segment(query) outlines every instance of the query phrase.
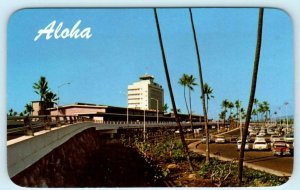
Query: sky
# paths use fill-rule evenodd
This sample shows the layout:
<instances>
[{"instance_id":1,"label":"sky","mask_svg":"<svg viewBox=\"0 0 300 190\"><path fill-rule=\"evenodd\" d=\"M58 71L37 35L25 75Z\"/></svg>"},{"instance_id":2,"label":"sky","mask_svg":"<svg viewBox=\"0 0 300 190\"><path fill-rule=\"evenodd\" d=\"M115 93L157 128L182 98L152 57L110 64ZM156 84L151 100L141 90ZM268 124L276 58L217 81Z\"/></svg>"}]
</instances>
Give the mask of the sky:
<instances>
[{"instance_id":1,"label":"sky","mask_svg":"<svg viewBox=\"0 0 300 190\"><path fill-rule=\"evenodd\" d=\"M18 112L23 111L26 104L33 100L39 100L39 96L34 92L33 83L38 81L41 76L45 76L49 83L49 87L54 93L58 93L58 86L70 81L70 85L65 85L59 88L59 105L65 105L80 102L127 107L127 86L138 80L140 76L146 73L153 75L156 82L163 86L165 93L165 103L171 106L158 38L153 9L149 8L118 8L110 9L102 8L92 9L25 9L15 12L10 18L8 25L7 95L7 111L11 108ZM217 118L221 110L221 102L225 99L232 101L241 100L244 108L248 105L255 52L258 16L258 8L192 8L203 72L204 81L208 83L213 89L214 98L209 101L209 118ZM288 14L278 9L265 9L263 31L261 55L256 93L256 98L260 101L266 101L270 104L271 112L277 111L279 116L292 115L294 111L294 73L293 28L292 21ZM183 87L178 84L179 78L185 73L194 75L199 85L199 78L196 53L188 8L158 8L158 14L165 51L177 107L186 113L183 92ZM80 20L81 31L90 26L92 36L88 39L57 39L53 37L47 41L43 35L36 42L34 39L40 29L43 29L55 19L56 23L55 28L62 22L62 30L66 27L70 29ZM198 84L192 94L192 109L195 114L203 114L200 98L200 88ZM284 102L289 102L288 106L284 107Z\"/></svg>"}]
</instances>

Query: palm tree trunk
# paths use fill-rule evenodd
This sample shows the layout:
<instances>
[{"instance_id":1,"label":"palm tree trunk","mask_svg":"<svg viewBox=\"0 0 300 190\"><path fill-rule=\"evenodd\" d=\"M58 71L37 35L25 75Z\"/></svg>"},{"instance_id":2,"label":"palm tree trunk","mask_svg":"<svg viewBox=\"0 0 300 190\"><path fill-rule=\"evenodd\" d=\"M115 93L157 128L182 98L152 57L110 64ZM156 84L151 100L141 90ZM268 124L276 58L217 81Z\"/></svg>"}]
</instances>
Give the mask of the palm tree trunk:
<instances>
[{"instance_id":1,"label":"palm tree trunk","mask_svg":"<svg viewBox=\"0 0 300 190\"><path fill-rule=\"evenodd\" d=\"M251 113L253 105L255 95L257 79L258 71L260 56L262 37L263 17L264 9L260 7L259 12L258 24L257 37L257 41L255 57L254 64L252 79L251 90L250 95L247 112L245 125L245 129L243 132L242 144L241 145L239 161L239 186L242 186L243 165L244 158L244 154L246 138L249 126Z\"/></svg>"},{"instance_id":2,"label":"palm tree trunk","mask_svg":"<svg viewBox=\"0 0 300 190\"><path fill-rule=\"evenodd\" d=\"M187 101L186 96L186 88L184 85L184 95L185 103L188 115L190 115L190 113Z\"/></svg>"},{"instance_id":3,"label":"palm tree trunk","mask_svg":"<svg viewBox=\"0 0 300 190\"><path fill-rule=\"evenodd\" d=\"M192 12L190 7L189 9L190 16L192 27L193 33L195 45L197 58L198 63L198 67L200 79L201 93L203 98L202 99L200 95L201 102L202 100L204 118L204 122L206 138L206 163L209 163L210 159L210 152L209 141L209 137L208 124L206 107L205 102L204 84L203 80L201 63L200 58L200 57L197 40L194 24L193 19L193 17Z\"/></svg>"},{"instance_id":4,"label":"palm tree trunk","mask_svg":"<svg viewBox=\"0 0 300 190\"><path fill-rule=\"evenodd\" d=\"M193 130L193 126L192 115L192 111L191 98L191 89L189 89L189 100L190 112L189 116L190 120L190 125L192 130Z\"/></svg>"},{"instance_id":5,"label":"palm tree trunk","mask_svg":"<svg viewBox=\"0 0 300 190\"><path fill-rule=\"evenodd\" d=\"M190 166L190 170L193 170L193 166L190 159L189 150L183 133L183 129L180 122L178 117L177 110L173 93L170 78L168 68L165 55L162 39L160 29L157 13L156 8L154 8L154 12L156 24L161 50L163 60L164 68L168 86L169 91L173 109L176 123L178 127L180 132L180 136L186 158Z\"/></svg>"}]
</instances>

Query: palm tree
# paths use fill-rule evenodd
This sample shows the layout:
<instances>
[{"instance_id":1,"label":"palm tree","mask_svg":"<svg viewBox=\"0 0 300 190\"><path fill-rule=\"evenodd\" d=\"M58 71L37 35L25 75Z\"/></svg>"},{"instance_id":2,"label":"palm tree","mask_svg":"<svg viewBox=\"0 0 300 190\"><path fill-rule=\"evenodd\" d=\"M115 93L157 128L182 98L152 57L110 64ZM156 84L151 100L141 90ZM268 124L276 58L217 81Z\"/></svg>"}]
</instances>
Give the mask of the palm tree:
<instances>
[{"instance_id":1,"label":"palm tree","mask_svg":"<svg viewBox=\"0 0 300 190\"><path fill-rule=\"evenodd\" d=\"M48 86L48 82L44 76L41 76L38 82L36 83L34 83L33 87L35 91L34 92L39 95L40 95L41 107L40 112L39 110L39 115L41 115L45 114L46 106L45 100L46 98L46 94L47 94L49 90Z\"/></svg>"},{"instance_id":2,"label":"palm tree","mask_svg":"<svg viewBox=\"0 0 300 190\"><path fill-rule=\"evenodd\" d=\"M215 97L212 95L213 93L213 89L206 83L204 83L204 93L206 97L206 102L207 114L208 112L208 100L210 100L210 99ZM202 99L202 96L201 97Z\"/></svg>"},{"instance_id":3,"label":"palm tree","mask_svg":"<svg viewBox=\"0 0 300 190\"><path fill-rule=\"evenodd\" d=\"M183 86L184 92L184 98L187 111L188 115L190 115L190 113L186 97L186 88L188 84L189 80L189 75L187 74L183 74L181 78L180 78L178 83Z\"/></svg>"},{"instance_id":4,"label":"palm tree","mask_svg":"<svg viewBox=\"0 0 300 190\"><path fill-rule=\"evenodd\" d=\"M239 120L240 131L240 135L242 138L242 131L241 116L241 109L240 111L241 107L241 101L240 100L236 100L235 102L236 112L236 119Z\"/></svg>"},{"instance_id":5,"label":"palm tree","mask_svg":"<svg viewBox=\"0 0 300 190\"><path fill-rule=\"evenodd\" d=\"M226 116L227 110L229 106L229 102L226 98L224 101L223 99L221 106L224 112L224 126L225 128Z\"/></svg>"},{"instance_id":6,"label":"palm tree","mask_svg":"<svg viewBox=\"0 0 300 190\"><path fill-rule=\"evenodd\" d=\"M263 103L259 103L258 108L258 112L261 113L262 117L262 120L264 117L264 122L266 122L266 119L267 121L269 110L270 112L269 103L266 101L261 102Z\"/></svg>"},{"instance_id":7,"label":"palm tree","mask_svg":"<svg viewBox=\"0 0 300 190\"><path fill-rule=\"evenodd\" d=\"M169 108L168 104L166 102L163 106L163 109L165 113L167 113Z\"/></svg>"},{"instance_id":8,"label":"palm tree","mask_svg":"<svg viewBox=\"0 0 300 190\"><path fill-rule=\"evenodd\" d=\"M32 104L28 103L25 105L24 115L28 115L26 114L31 115L34 110L33 109Z\"/></svg>"},{"instance_id":9,"label":"palm tree","mask_svg":"<svg viewBox=\"0 0 300 190\"><path fill-rule=\"evenodd\" d=\"M183 151L190 166L190 170L193 170L193 166L191 161L190 159L190 155L188 147L183 133L183 129L178 117L176 105L172 89L172 87L169 74L168 67L164 50L162 38L158 19L157 12L156 8L154 8L154 13L156 24L159 40L162 56L166 79L167 80L168 88L172 105L176 123L180 133L180 136L183 147Z\"/></svg>"},{"instance_id":10,"label":"palm tree","mask_svg":"<svg viewBox=\"0 0 300 190\"><path fill-rule=\"evenodd\" d=\"M205 97L204 88L204 82L202 72L201 62L200 57L197 40L196 33L194 25L192 11L190 7L189 9L190 17L192 28L194 40L196 51L198 67L199 76L201 91L201 93L200 99L202 100L202 104L204 117L204 122L206 138L206 163L209 163L210 159L210 155L209 140L208 122L208 119L206 106L205 99L201 97Z\"/></svg>"},{"instance_id":11,"label":"palm tree","mask_svg":"<svg viewBox=\"0 0 300 190\"><path fill-rule=\"evenodd\" d=\"M190 119L191 129L193 130L192 114L192 106L191 95L191 91L195 90L194 89L194 85L195 86L198 84L195 82L196 78L192 75L191 74L188 78L187 85L189 92L189 103L190 117L189 115Z\"/></svg>"},{"instance_id":12,"label":"palm tree","mask_svg":"<svg viewBox=\"0 0 300 190\"><path fill-rule=\"evenodd\" d=\"M35 93L39 95L40 95L40 101L44 101L46 97L46 95L49 89L48 88L48 82L44 76L41 76L38 82L36 83L34 83L33 88L35 89Z\"/></svg>"},{"instance_id":13,"label":"palm tree","mask_svg":"<svg viewBox=\"0 0 300 190\"><path fill-rule=\"evenodd\" d=\"M240 115L241 101L240 100L236 100L234 104L235 104L236 112L235 117L236 115L235 119L236 117L236 120L238 120Z\"/></svg>"},{"instance_id":14,"label":"palm tree","mask_svg":"<svg viewBox=\"0 0 300 190\"><path fill-rule=\"evenodd\" d=\"M232 119L232 110L234 107L234 103L230 101L229 102L228 107L230 111L229 121L230 120Z\"/></svg>"},{"instance_id":15,"label":"palm tree","mask_svg":"<svg viewBox=\"0 0 300 190\"><path fill-rule=\"evenodd\" d=\"M256 116L258 115L258 111L254 108L253 107L251 114L251 115ZM257 118L256 121L258 120ZM252 117L251 116L251 118L252 118Z\"/></svg>"},{"instance_id":16,"label":"palm tree","mask_svg":"<svg viewBox=\"0 0 300 190\"><path fill-rule=\"evenodd\" d=\"M242 145L241 143L239 162L239 186L242 186L243 168L244 154L246 138L249 126L254 99L255 95L257 79L258 71L260 56L262 37L263 17L264 10L263 8L259 8L258 28L257 33L257 40L255 57L252 78L251 88L249 101L247 111L245 125L245 129L243 132Z\"/></svg>"},{"instance_id":17,"label":"palm tree","mask_svg":"<svg viewBox=\"0 0 300 190\"><path fill-rule=\"evenodd\" d=\"M45 103L47 108L52 107L53 107L53 104L57 104L57 102L59 99L56 94L49 90L46 94L45 97Z\"/></svg>"}]
</instances>

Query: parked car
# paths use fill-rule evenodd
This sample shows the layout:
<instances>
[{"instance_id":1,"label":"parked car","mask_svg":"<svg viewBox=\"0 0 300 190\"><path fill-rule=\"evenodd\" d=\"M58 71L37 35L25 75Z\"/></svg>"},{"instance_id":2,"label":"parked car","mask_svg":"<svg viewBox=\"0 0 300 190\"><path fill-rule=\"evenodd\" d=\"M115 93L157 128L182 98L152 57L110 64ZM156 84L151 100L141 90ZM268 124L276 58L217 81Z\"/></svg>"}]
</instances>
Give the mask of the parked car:
<instances>
[{"instance_id":1,"label":"parked car","mask_svg":"<svg viewBox=\"0 0 300 190\"><path fill-rule=\"evenodd\" d=\"M272 146L271 148L272 152L273 155L277 155L282 156L287 155L291 155L291 151L290 148L287 147L287 143L286 143L283 141L275 141Z\"/></svg>"},{"instance_id":2,"label":"parked car","mask_svg":"<svg viewBox=\"0 0 300 190\"><path fill-rule=\"evenodd\" d=\"M256 139L254 143L253 144L253 148L252 146L253 150L268 150L269 148L267 143L265 139Z\"/></svg>"},{"instance_id":3,"label":"parked car","mask_svg":"<svg viewBox=\"0 0 300 190\"><path fill-rule=\"evenodd\" d=\"M252 130L249 134L249 136L256 136L257 134L257 132L253 130L253 132Z\"/></svg>"},{"instance_id":4,"label":"parked car","mask_svg":"<svg viewBox=\"0 0 300 190\"><path fill-rule=\"evenodd\" d=\"M220 136L216 136L215 139L215 143L225 143L226 142L225 137L224 135L218 135Z\"/></svg>"},{"instance_id":5,"label":"parked car","mask_svg":"<svg viewBox=\"0 0 300 190\"><path fill-rule=\"evenodd\" d=\"M282 136L278 135L271 135L270 139L271 145L272 146L275 141L284 141L284 138Z\"/></svg>"},{"instance_id":6,"label":"parked car","mask_svg":"<svg viewBox=\"0 0 300 190\"><path fill-rule=\"evenodd\" d=\"M243 141L239 140L237 142L237 150L240 150L242 142ZM245 149L245 150L249 150L250 148L249 141L246 140Z\"/></svg>"},{"instance_id":7,"label":"parked car","mask_svg":"<svg viewBox=\"0 0 300 190\"><path fill-rule=\"evenodd\" d=\"M206 136L203 136L200 141L202 143L206 143ZM211 142L211 138L207 139L210 141L208 142Z\"/></svg>"},{"instance_id":8,"label":"parked car","mask_svg":"<svg viewBox=\"0 0 300 190\"><path fill-rule=\"evenodd\" d=\"M285 141L288 142L293 142L294 141L294 137L293 134L287 134L284 138Z\"/></svg>"}]
</instances>

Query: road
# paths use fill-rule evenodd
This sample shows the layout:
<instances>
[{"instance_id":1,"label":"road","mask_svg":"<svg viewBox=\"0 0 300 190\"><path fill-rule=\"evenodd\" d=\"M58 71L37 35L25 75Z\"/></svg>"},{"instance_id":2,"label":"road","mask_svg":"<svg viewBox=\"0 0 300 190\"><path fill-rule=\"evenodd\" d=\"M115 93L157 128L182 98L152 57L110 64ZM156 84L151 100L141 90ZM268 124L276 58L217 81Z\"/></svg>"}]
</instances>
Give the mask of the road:
<instances>
[{"instance_id":1,"label":"road","mask_svg":"<svg viewBox=\"0 0 300 190\"><path fill-rule=\"evenodd\" d=\"M245 152L245 162L248 166L253 168L262 170L267 171L276 175L280 175L289 176L292 174L293 168L293 163L294 157L290 156L281 157L277 156L273 156L271 150L265 151L259 151L249 150ZM222 158L226 160L231 160L235 159L238 160L239 155L239 151L237 151L237 147L236 143L228 143L222 144L210 143L210 150L211 154L217 157ZM194 142L189 145L190 149L196 152L201 153L205 153L205 144L201 144L199 140L199 142ZM226 141L232 135L239 135L239 129L235 129L223 134L227 137ZM269 140L269 136L266 136L267 140ZM249 146L252 147L252 145Z\"/></svg>"},{"instance_id":2,"label":"road","mask_svg":"<svg viewBox=\"0 0 300 190\"><path fill-rule=\"evenodd\" d=\"M272 151L255 151L251 150L245 152L245 162L248 163L261 167L263 167L278 171L278 172L292 174L293 166L293 157L285 157L273 156L271 152ZM236 146L236 144L219 144L212 143L210 146L211 153L219 156L231 159L236 159L238 160L239 155L239 151L237 151ZM205 144L197 144L199 145L195 147L202 152L206 151L205 150Z\"/></svg>"}]
</instances>

